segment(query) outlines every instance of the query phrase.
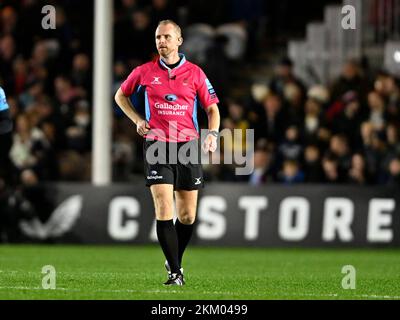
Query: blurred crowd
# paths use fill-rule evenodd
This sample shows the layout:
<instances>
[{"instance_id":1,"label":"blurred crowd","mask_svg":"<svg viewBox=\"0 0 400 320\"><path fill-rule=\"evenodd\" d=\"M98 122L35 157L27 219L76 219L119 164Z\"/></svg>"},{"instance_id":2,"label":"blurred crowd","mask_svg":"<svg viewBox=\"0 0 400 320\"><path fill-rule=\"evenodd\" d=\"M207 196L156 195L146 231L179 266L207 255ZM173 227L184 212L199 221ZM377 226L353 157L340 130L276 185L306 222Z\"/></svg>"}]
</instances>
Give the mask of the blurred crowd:
<instances>
[{"instance_id":1,"label":"blurred crowd","mask_svg":"<svg viewBox=\"0 0 400 320\"><path fill-rule=\"evenodd\" d=\"M206 7L202 1L136 0L115 0L113 87L114 93L133 68L155 57L154 31L158 21L166 18L175 20L182 25L186 45L182 49L188 58L203 68L213 84L221 101L222 129L255 129L254 172L249 176L238 176L234 174L235 165L205 166L208 181L244 181L255 185L272 182L293 183L307 182L371 184L398 184L400 180L399 110L400 106L399 80L388 73L381 72L373 76L353 60L345 64L339 78L333 80L330 86L314 86L307 88L292 72L292 62L285 58L277 65L273 78L267 83L258 83L248 88L249 95L239 100L230 100L230 71L251 61L257 51L263 28L263 1L215 1L213 8ZM0 86L5 90L14 124L14 131L9 137L9 162L0 167L0 196L6 184L17 186L32 186L41 181L89 181L91 172L92 81L93 13L92 1L42 1L37 0L4 1L0 5ZM114 104L113 109L113 142L112 153L114 181L131 181L142 174L141 138L137 135L132 124ZM56 7L56 29L43 30L41 7L47 3ZM224 142L224 150L238 148L235 143ZM204 115L199 122L205 128Z\"/></svg>"},{"instance_id":2,"label":"blurred crowd","mask_svg":"<svg viewBox=\"0 0 400 320\"><path fill-rule=\"evenodd\" d=\"M4 150L10 145L8 163L1 164L0 177L9 185L25 185L37 181L89 181L91 172L92 89L93 1L41 1L37 0L9 1L5 0L0 3L0 85L6 93L15 131L7 137L2 137L0 144ZM246 52L237 52L237 47L246 48L251 39L243 38L239 44L234 34L239 29L243 36L255 26L261 0L254 0L244 4L237 1L215 1L216 10L209 11L201 1L137 0L116 0L114 11L114 43L113 88L115 92L133 68L156 57L154 34L156 26L161 19L174 19L183 26L193 25L193 38L202 34L203 27L215 28L226 25L222 30L206 37L202 50L187 56L190 60L195 55L208 54L215 44L224 40L226 44L231 44L223 55L217 53L214 65L209 60L207 73L226 76L227 64L221 62L244 59ZM132 125L114 104L113 115L113 168L115 181L126 180L142 170L140 158L140 141ZM43 29L41 23L44 16L41 11L44 5L53 5L56 10L56 29ZM225 81L214 81L221 84Z\"/></svg>"},{"instance_id":3,"label":"blurred crowd","mask_svg":"<svg viewBox=\"0 0 400 320\"><path fill-rule=\"evenodd\" d=\"M388 72L380 71L374 76L356 61L349 61L345 63L339 77L333 80L329 86L313 85L307 88L293 73L292 61L284 57L276 66L274 75L269 83L257 83L252 86L250 98L239 101L232 101L227 104L228 116L222 121L225 128L255 129L255 146L254 159L255 169L250 178L233 175L233 166L227 166L219 173L223 180L236 181L245 180L254 185L273 182L289 184L309 182L334 184L341 183L360 185L387 185L400 186L400 142L399 138L400 118L400 80Z\"/></svg>"}]
</instances>

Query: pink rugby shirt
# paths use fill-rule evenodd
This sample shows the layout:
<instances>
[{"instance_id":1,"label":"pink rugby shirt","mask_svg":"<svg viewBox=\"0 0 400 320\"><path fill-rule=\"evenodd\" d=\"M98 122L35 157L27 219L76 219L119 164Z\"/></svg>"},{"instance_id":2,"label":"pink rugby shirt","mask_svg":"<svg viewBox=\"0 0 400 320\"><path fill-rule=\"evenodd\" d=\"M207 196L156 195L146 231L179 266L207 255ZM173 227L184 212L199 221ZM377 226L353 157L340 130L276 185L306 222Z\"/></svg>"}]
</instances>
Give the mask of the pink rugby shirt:
<instances>
[{"instance_id":1,"label":"pink rugby shirt","mask_svg":"<svg viewBox=\"0 0 400 320\"><path fill-rule=\"evenodd\" d=\"M219 103L218 98L211 84L202 69L198 66L186 60L184 54L180 54L181 60L178 66L172 69L168 68L161 59L149 62L135 68L121 86L121 90L126 97L130 96L140 87L144 87L145 107L145 115L151 129L146 136L147 139L171 142L183 142L199 138L199 129L197 119L197 105L199 101L204 109L215 103Z\"/></svg>"}]
</instances>

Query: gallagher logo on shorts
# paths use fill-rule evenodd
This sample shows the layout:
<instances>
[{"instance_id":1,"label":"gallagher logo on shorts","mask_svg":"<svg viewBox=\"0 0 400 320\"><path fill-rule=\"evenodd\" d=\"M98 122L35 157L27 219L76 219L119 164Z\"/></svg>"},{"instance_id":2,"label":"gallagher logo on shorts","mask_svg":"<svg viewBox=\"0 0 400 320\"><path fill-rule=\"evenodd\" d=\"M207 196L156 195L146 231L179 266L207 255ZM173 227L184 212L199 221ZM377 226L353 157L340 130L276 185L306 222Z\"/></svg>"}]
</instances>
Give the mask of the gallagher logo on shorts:
<instances>
[{"instance_id":1,"label":"gallagher logo on shorts","mask_svg":"<svg viewBox=\"0 0 400 320\"><path fill-rule=\"evenodd\" d=\"M148 181L149 180L153 180L162 179L163 177L164 176L157 175L157 171L153 170L151 171L150 172L151 175L149 176L147 176Z\"/></svg>"},{"instance_id":2,"label":"gallagher logo on shorts","mask_svg":"<svg viewBox=\"0 0 400 320\"><path fill-rule=\"evenodd\" d=\"M169 101L170 102L176 101L177 100L177 96L173 94L168 94L164 96L165 100Z\"/></svg>"}]
</instances>

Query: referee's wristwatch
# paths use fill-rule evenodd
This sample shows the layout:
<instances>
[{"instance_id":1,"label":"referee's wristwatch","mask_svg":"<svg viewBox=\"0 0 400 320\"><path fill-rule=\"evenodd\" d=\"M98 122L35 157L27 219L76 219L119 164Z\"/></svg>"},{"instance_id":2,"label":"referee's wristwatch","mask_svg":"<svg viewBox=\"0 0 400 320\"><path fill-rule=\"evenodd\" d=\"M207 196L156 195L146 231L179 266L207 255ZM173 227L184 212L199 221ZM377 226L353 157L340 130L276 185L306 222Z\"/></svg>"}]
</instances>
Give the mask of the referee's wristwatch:
<instances>
[{"instance_id":1,"label":"referee's wristwatch","mask_svg":"<svg viewBox=\"0 0 400 320\"><path fill-rule=\"evenodd\" d=\"M213 135L214 137L218 138L219 134L220 133L216 130L209 130L208 133L209 134Z\"/></svg>"}]
</instances>

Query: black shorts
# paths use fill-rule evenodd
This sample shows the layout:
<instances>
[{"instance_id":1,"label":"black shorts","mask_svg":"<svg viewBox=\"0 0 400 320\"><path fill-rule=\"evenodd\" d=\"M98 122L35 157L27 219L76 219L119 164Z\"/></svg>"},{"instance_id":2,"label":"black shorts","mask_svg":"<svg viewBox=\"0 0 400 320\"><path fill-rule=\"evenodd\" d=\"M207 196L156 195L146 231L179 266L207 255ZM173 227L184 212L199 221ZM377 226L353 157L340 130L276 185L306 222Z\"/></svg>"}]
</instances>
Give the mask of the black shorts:
<instances>
[{"instance_id":1,"label":"black shorts","mask_svg":"<svg viewBox=\"0 0 400 320\"><path fill-rule=\"evenodd\" d=\"M182 142L174 143L145 140L143 144L144 168L145 179L147 187L157 184L172 184L175 190L198 190L204 187L203 174L201 163L200 144L199 140L195 139L188 142Z\"/></svg>"}]
</instances>

